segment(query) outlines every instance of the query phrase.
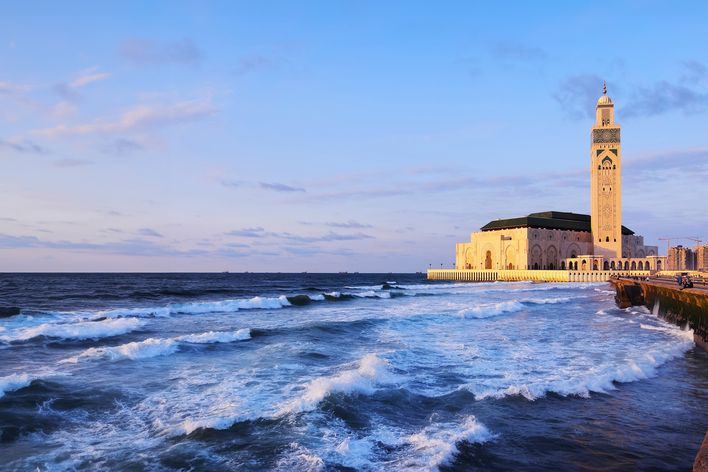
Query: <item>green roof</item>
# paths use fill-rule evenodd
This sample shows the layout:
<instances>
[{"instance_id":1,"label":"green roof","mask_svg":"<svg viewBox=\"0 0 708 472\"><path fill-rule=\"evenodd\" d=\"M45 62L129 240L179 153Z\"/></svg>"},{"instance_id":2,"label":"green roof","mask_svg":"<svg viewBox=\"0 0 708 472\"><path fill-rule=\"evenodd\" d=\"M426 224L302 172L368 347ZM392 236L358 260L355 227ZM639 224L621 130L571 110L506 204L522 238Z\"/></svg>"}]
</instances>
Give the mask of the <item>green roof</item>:
<instances>
[{"instance_id":1,"label":"green roof","mask_svg":"<svg viewBox=\"0 0 708 472\"><path fill-rule=\"evenodd\" d=\"M482 227L480 231L490 231L495 230L527 227L534 228L553 229L591 232L591 219L590 215L580 214L567 212L549 211L544 212L532 213L527 216L505 219L501 219L492 221ZM622 225L622 235L634 235L633 231Z\"/></svg>"}]
</instances>

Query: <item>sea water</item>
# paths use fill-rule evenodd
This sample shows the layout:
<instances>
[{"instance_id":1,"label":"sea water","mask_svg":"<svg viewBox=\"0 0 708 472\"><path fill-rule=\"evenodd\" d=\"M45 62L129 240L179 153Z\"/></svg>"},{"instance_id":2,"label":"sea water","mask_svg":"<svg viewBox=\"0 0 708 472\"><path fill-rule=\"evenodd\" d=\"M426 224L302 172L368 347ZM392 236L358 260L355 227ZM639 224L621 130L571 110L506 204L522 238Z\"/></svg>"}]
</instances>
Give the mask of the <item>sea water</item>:
<instances>
[{"instance_id":1,"label":"sea water","mask_svg":"<svg viewBox=\"0 0 708 472\"><path fill-rule=\"evenodd\" d=\"M0 306L20 306L22 314L0 320L0 469L5 470L511 470L688 470L708 426L708 354L694 347L691 333L664 322L644 308L617 309L610 284L455 283L429 282L417 274L0 274Z\"/></svg>"}]
</instances>

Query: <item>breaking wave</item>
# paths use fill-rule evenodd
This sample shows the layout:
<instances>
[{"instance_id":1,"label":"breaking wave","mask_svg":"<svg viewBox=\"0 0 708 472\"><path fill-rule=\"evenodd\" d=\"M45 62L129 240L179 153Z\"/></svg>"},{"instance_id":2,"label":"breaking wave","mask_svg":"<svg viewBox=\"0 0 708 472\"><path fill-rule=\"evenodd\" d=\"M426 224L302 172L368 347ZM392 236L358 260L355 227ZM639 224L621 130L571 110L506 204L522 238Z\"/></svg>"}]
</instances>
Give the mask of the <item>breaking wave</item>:
<instances>
[{"instance_id":1,"label":"breaking wave","mask_svg":"<svg viewBox=\"0 0 708 472\"><path fill-rule=\"evenodd\" d=\"M497 303L483 304L461 310L457 313L462 317L467 318L474 318L481 319L496 316L507 313L516 312L524 309L524 305L518 301L506 301Z\"/></svg>"},{"instance_id":2,"label":"breaking wave","mask_svg":"<svg viewBox=\"0 0 708 472\"><path fill-rule=\"evenodd\" d=\"M113 361L122 360L137 360L172 354L178 350L181 343L199 344L224 343L250 339L250 329L246 328L231 332L217 332L211 331L199 334L193 334L167 338L149 338L143 341L127 343L119 346L90 348L75 356L61 361L63 363L76 363L83 360L93 360L106 358Z\"/></svg>"},{"instance_id":3,"label":"breaking wave","mask_svg":"<svg viewBox=\"0 0 708 472\"><path fill-rule=\"evenodd\" d=\"M123 318L119 319L106 319L98 321L89 321L74 323L44 323L37 326L19 329L7 335L0 336L0 341L7 342L20 341L24 341L42 336L51 338L72 339L76 340L95 339L121 335L135 330L143 326L143 321L135 318Z\"/></svg>"},{"instance_id":4,"label":"breaking wave","mask_svg":"<svg viewBox=\"0 0 708 472\"><path fill-rule=\"evenodd\" d=\"M674 358L682 355L693 347L693 341L686 336L682 336L681 342L662 346L652 351L640 353L632 359L626 359L624 363L600 366L589 370L586 374L562 379L541 379L535 382L518 383L497 389L480 389L470 388L476 399L481 400L492 398L498 399L510 396L521 396L531 401L543 397L548 393L554 393L563 396L572 396L589 397L591 392L604 393L615 389L615 383L628 383L652 377L656 374L657 368Z\"/></svg>"},{"instance_id":5,"label":"breaking wave","mask_svg":"<svg viewBox=\"0 0 708 472\"><path fill-rule=\"evenodd\" d=\"M11 374L7 376L0 377L0 399L7 393L29 386L31 382L38 379L38 377L32 376L25 373L20 374Z\"/></svg>"},{"instance_id":6,"label":"breaking wave","mask_svg":"<svg viewBox=\"0 0 708 472\"><path fill-rule=\"evenodd\" d=\"M352 394L356 393L371 394L376 390L378 384L392 384L398 382L400 378L389 370L389 362L380 358L375 354L368 354L359 360L359 366L355 369L347 370L332 376L318 378L310 382L305 388L305 392L299 397L285 403L280 410L279 414L297 413L312 410L326 397L331 394L337 393Z\"/></svg>"},{"instance_id":7,"label":"breaking wave","mask_svg":"<svg viewBox=\"0 0 708 472\"><path fill-rule=\"evenodd\" d=\"M412 447L413 458L407 459L404 465L408 468L418 468L435 469L439 466L449 463L459 452L458 445L463 442L472 443L484 443L496 437L488 429L473 416L468 416L460 425L436 424L427 427L420 432L409 436L406 440Z\"/></svg>"}]
</instances>

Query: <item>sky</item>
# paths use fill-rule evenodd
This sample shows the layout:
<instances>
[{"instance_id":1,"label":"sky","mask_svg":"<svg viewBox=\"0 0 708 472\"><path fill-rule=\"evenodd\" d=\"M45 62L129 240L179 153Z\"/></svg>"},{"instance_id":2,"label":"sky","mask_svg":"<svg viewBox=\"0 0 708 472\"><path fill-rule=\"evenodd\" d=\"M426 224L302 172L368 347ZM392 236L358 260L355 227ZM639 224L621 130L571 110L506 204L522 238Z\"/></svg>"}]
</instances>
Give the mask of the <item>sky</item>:
<instances>
[{"instance_id":1,"label":"sky","mask_svg":"<svg viewBox=\"0 0 708 472\"><path fill-rule=\"evenodd\" d=\"M2 1L0 36L0 271L219 271L406 272L453 265L455 246L490 220L549 210L589 213L590 130L604 79L622 128L623 223L666 253L664 237L697 236L708 243L708 35L706 2L508 2L322 1L284 2Z\"/></svg>"}]
</instances>

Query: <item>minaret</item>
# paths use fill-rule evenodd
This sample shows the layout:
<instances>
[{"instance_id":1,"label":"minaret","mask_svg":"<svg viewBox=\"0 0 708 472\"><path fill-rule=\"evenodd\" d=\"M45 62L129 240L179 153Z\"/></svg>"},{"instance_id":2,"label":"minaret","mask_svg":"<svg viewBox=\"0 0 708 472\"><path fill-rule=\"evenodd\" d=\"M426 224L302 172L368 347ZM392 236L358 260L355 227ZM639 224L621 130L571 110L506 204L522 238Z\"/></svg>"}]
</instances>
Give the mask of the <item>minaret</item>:
<instances>
[{"instance_id":1,"label":"minaret","mask_svg":"<svg viewBox=\"0 0 708 472\"><path fill-rule=\"evenodd\" d=\"M598 100L596 108L596 122L592 128L591 139L591 228L595 255L603 255L606 259L622 257L622 242L621 193L621 170L620 125L614 121L614 105L607 93L606 84L603 84L603 94Z\"/></svg>"}]
</instances>

